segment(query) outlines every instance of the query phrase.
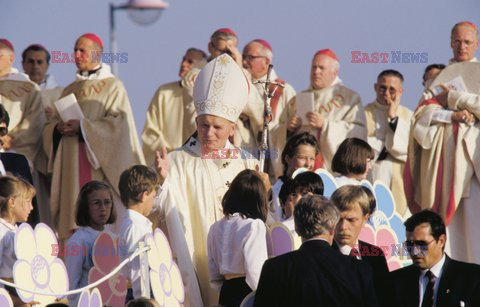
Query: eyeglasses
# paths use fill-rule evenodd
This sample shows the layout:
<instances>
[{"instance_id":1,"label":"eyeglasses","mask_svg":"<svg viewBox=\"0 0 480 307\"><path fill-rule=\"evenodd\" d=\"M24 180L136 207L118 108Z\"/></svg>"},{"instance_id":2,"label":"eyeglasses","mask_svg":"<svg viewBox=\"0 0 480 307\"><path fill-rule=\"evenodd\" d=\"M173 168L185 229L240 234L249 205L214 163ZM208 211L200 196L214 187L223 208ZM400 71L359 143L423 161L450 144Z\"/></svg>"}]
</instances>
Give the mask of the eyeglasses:
<instances>
[{"instance_id":1,"label":"eyeglasses","mask_svg":"<svg viewBox=\"0 0 480 307\"><path fill-rule=\"evenodd\" d=\"M410 248L415 246L418 247L428 247L432 242L437 241L434 239L429 242L427 242L423 240L408 240L404 242L404 245Z\"/></svg>"},{"instance_id":2,"label":"eyeglasses","mask_svg":"<svg viewBox=\"0 0 480 307\"><path fill-rule=\"evenodd\" d=\"M261 58L266 58L265 56L261 56L247 55L243 54L245 55L242 55L243 59L247 61L253 61L254 59Z\"/></svg>"},{"instance_id":3,"label":"eyeglasses","mask_svg":"<svg viewBox=\"0 0 480 307\"><path fill-rule=\"evenodd\" d=\"M379 91L381 92L385 92L387 91L391 94L395 94L397 90L393 87L389 87L384 85L380 85L379 87Z\"/></svg>"},{"instance_id":4,"label":"eyeglasses","mask_svg":"<svg viewBox=\"0 0 480 307\"><path fill-rule=\"evenodd\" d=\"M102 205L103 206L107 209L111 208L113 203L112 200L108 199L107 199L103 201L99 200L95 200L88 205L92 206L95 209L100 209Z\"/></svg>"},{"instance_id":5,"label":"eyeglasses","mask_svg":"<svg viewBox=\"0 0 480 307\"><path fill-rule=\"evenodd\" d=\"M7 135L8 133L8 128L6 127L0 127L0 137L3 136Z\"/></svg>"}]
</instances>

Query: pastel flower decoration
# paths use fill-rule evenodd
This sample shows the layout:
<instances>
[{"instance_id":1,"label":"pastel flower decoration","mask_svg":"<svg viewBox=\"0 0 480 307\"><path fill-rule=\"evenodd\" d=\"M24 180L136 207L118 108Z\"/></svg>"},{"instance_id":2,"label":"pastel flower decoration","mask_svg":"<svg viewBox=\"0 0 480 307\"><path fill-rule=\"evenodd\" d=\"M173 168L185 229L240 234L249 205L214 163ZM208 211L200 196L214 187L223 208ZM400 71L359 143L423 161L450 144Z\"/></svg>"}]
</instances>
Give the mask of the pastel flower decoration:
<instances>
[{"instance_id":1,"label":"pastel flower decoration","mask_svg":"<svg viewBox=\"0 0 480 307\"><path fill-rule=\"evenodd\" d=\"M324 191L323 196L330 198L334 191L338 188L337 183L335 179L331 174L331 173L326 170L322 168L320 168L314 171L321 177L324 187Z\"/></svg>"},{"instance_id":2,"label":"pastel flower decoration","mask_svg":"<svg viewBox=\"0 0 480 307\"><path fill-rule=\"evenodd\" d=\"M5 307L12 307L14 306L10 296L8 292L3 288L0 288L0 306Z\"/></svg>"},{"instance_id":3,"label":"pastel flower decoration","mask_svg":"<svg viewBox=\"0 0 480 307\"><path fill-rule=\"evenodd\" d=\"M97 288L94 288L90 293L88 290L84 290L81 294L78 301L78 307L102 307L102 298L100 292ZM114 306L121 306L119 305L111 305Z\"/></svg>"},{"instance_id":4,"label":"pastel flower decoration","mask_svg":"<svg viewBox=\"0 0 480 307\"><path fill-rule=\"evenodd\" d=\"M172 258L172 253L167 239L163 232L157 228L153 235L148 233L145 237L145 244L151 248L147 253L148 261L150 269L150 283L155 300L162 306L179 306L184 300L184 288L181 276L178 267Z\"/></svg>"},{"instance_id":5,"label":"pastel flower decoration","mask_svg":"<svg viewBox=\"0 0 480 307\"><path fill-rule=\"evenodd\" d=\"M63 262L58 258L55 250L58 246L57 240L55 234L46 224L40 223L33 229L29 224L23 223L18 228L15 236L14 247L17 260L14 265L13 270L13 277L16 284L28 289L35 291L41 291L53 293L63 293L69 290L69 286L68 277L66 268ZM43 306L53 302L59 297L35 294L25 291L17 289L17 293L23 302L37 301Z\"/></svg>"},{"instance_id":6,"label":"pastel flower decoration","mask_svg":"<svg viewBox=\"0 0 480 307\"><path fill-rule=\"evenodd\" d=\"M367 224L362 229L359 235L359 240L375 245L382 249L385 255L387 261L387 265L390 271L392 271L402 267L402 263L399 259L399 255L403 252L403 248L402 244L399 244L395 234L389 227L384 226L380 226L378 229L374 230L372 226Z\"/></svg>"},{"instance_id":7,"label":"pastel flower decoration","mask_svg":"<svg viewBox=\"0 0 480 307\"><path fill-rule=\"evenodd\" d=\"M122 250L119 246L119 239L114 239L110 233L106 232L102 232L98 236L94 243L92 250L92 259L94 266L89 270L88 281L90 284L100 279L114 270L120 263L120 259L125 258L126 250ZM112 277L97 286L103 300L103 304L107 306L123 306L125 302L125 298L127 293L127 279L120 271Z\"/></svg>"}]
</instances>

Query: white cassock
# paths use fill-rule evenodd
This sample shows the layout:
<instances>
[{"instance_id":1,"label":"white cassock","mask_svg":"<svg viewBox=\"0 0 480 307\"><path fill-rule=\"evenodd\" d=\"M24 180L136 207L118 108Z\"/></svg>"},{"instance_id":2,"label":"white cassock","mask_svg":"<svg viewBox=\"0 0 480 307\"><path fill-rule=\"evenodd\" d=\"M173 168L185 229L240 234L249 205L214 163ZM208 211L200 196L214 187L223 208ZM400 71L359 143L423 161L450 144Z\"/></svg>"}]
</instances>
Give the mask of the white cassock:
<instances>
[{"instance_id":1,"label":"white cassock","mask_svg":"<svg viewBox=\"0 0 480 307\"><path fill-rule=\"evenodd\" d=\"M413 158L413 153L422 154L420 163L413 164L410 168L412 172L415 202L422 208L433 208L447 220L447 240L445 251L454 258L466 262L480 263L480 242L476 239L480 231L480 209L479 205L480 193L480 121L480 96L476 94L462 93L455 91L450 91L448 95L448 110L434 104L423 106L415 112L412 130L412 139L409 146L409 160ZM477 117L477 122L472 126L462 123L458 124L457 137L455 141L451 116L452 110L461 110L465 108ZM443 163L443 179L440 183L442 189L436 194L435 183L440 176L437 170L438 160ZM414 171L420 167L422 174L420 182L415 182L416 175ZM427 93L423 93L422 101L433 97ZM471 62L478 62L474 57ZM417 148L422 148L419 152Z\"/></svg>"},{"instance_id":2,"label":"white cassock","mask_svg":"<svg viewBox=\"0 0 480 307\"><path fill-rule=\"evenodd\" d=\"M165 147L168 152L180 147L196 130L195 120L196 114L191 94L187 89L183 87L181 82L177 81L162 85L157 90L150 103L147 113L146 121L142 133L142 142L143 150L148 166L153 163L155 156L155 151Z\"/></svg>"},{"instance_id":3,"label":"white cassock","mask_svg":"<svg viewBox=\"0 0 480 307\"><path fill-rule=\"evenodd\" d=\"M63 87L62 87L57 84L55 79L53 75L49 74L48 74L43 82L39 84L39 86L41 90L42 101L44 105L45 108L50 107L54 112L55 110L54 102L60 99L61 95L63 91Z\"/></svg>"},{"instance_id":4,"label":"white cassock","mask_svg":"<svg viewBox=\"0 0 480 307\"><path fill-rule=\"evenodd\" d=\"M324 161L323 168L331 171L331 162L336 151L341 142L346 138L353 137L359 138L366 141L367 137L366 121L364 109L359 94L352 90L342 85L340 79L337 78L331 86L318 90L308 89L303 92L312 92L314 96L314 110L322 115L325 122L322 129L317 129L303 123L300 131L307 131L316 136L319 143L320 150Z\"/></svg>"},{"instance_id":5,"label":"white cassock","mask_svg":"<svg viewBox=\"0 0 480 307\"><path fill-rule=\"evenodd\" d=\"M388 106L380 104L377 100L365 106L366 120L367 120L368 142L375 152L375 160L368 178L373 184L377 179L384 183L392 191L396 204L396 210L401 216L408 215L408 209L405 196L403 184L403 173L407 156L409 135L412 116L413 112L402 105L398 105L396 125L388 122L387 115ZM381 157L378 156L382 153Z\"/></svg>"},{"instance_id":6,"label":"white cassock","mask_svg":"<svg viewBox=\"0 0 480 307\"><path fill-rule=\"evenodd\" d=\"M215 290L210 287L207 252L207 237L210 226L224 217L221 201L230 184L238 173L246 169L253 169L259 162L247 153L241 153L237 151L227 158L222 152L218 153L226 158L202 158L202 148L200 142L192 136L182 148L169 153L168 158L170 166L169 173L162 188L167 190L167 196L162 208L168 231L171 247L177 261L185 287L186 301L187 306L210 306L218 304L218 295ZM236 149L231 143L227 142L225 149Z\"/></svg>"}]
</instances>

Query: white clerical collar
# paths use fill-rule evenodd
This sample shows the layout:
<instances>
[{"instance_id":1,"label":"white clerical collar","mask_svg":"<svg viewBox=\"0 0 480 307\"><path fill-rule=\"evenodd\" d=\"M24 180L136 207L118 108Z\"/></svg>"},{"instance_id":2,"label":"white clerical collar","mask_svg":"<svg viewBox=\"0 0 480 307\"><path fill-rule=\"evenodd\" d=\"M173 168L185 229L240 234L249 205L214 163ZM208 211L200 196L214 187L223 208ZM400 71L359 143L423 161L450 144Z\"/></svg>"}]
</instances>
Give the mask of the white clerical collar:
<instances>
[{"instance_id":1,"label":"white clerical collar","mask_svg":"<svg viewBox=\"0 0 480 307\"><path fill-rule=\"evenodd\" d=\"M440 278L443 271L443 266L445 262L446 258L445 253L443 253L443 255L441 259L433 266L429 269L421 270L420 280L422 280L424 277L427 271L430 270L434 275L437 280Z\"/></svg>"},{"instance_id":2,"label":"white clerical collar","mask_svg":"<svg viewBox=\"0 0 480 307\"><path fill-rule=\"evenodd\" d=\"M10 72L6 75L2 77L0 77L0 80L4 80L21 81L31 81L29 78L29 76L23 73L19 72L19 70L15 68L11 67Z\"/></svg>"},{"instance_id":3,"label":"white clerical collar","mask_svg":"<svg viewBox=\"0 0 480 307\"><path fill-rule=\"evenodd\" d=\"M204 150L204 149L201 143L198 139L193 136L191 136L187 141L183 147L188 151L198 156L202 156L206 154L207 154ZM234 147L227 138L225 145L223 149L235 149L235 145Z\"/></svg>"},{"instance_id":4,"label":"white clerical collar","mask_svg":"<svg viewBox=\"0 0 480 307\"><path fill-rule=\"evenodd\" d=\"M339 248L339 251L344 255L350 255L352 248L351 246L347 245L342 245L337 242L336 242ZM358 239L357 239L354 245L354 246L357 250L357 256L356 254L357 259L361 259L359 242Z\"/></svg>"},{"instance_id":5,"label":"white clerical collar","mask_svg":"<svg viewBox=\"0 0 480 307\"><path fill-rule=\"evenodd\" d=\"M87 76L83 76L81 72L77 70L76 77L76 81L83 80L100 80L110 78L115 76L111 73L111 69L110 66L104 63L100 63L100 69L94 73Z\"/></svg>"},{"instance_id":6,"label":"white clerical collar","mask_svg":"<svg viewBox=\"0 0 480 307\"><path fill-rule=\"evenodd\" d=\"M456 63L460 63L456 61L452 58L452 59L449 60L448 64L450 65ZM477 58L475 57L472 58L472 59L467 62L479 62Z\"/></svg>"},{"instance_id":7,"label":"white clerical collar","mask_svg":"<svg viewBox=\"0 0 480 307\"><path fill-rule=\"evenodd\" d=\"M53 75L49 74L47 74L46 77L39 85L42 90L47 89L52 89L57 87L58 85Z\"/></svg>"}]
</instances>

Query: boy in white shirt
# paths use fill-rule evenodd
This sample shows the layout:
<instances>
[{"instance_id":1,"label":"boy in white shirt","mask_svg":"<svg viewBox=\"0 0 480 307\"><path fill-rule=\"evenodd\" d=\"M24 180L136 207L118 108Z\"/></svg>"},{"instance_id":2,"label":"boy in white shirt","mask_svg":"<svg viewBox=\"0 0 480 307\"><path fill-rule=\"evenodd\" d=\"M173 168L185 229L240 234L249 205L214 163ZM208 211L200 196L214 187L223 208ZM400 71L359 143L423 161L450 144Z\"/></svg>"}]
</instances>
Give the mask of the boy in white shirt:
<instances>
[{"instance_id":1,"label":"boy in white shirt","mask_svg":"<svg viewBox=\"0 0 480 307\"><path fill-rule=\"evenodd\" d=\"M128 209L120 225L120 245L122 249L127 251L127 255L122 255L122 258L126 258L133 254L138 247L139 242L143 241L146 234L152 232L152 224L147 217L151 212L158 190L158 177L156 172L146 166L140 165L135 165L126 170L121 174L119 182L119 187L121 199L124 206ZM137 257L124 268L124 273L130 280L132 287L133 298L138 298L142 296L141 286L141 274L139 257Z\"/></svg>"}]
</instances>

